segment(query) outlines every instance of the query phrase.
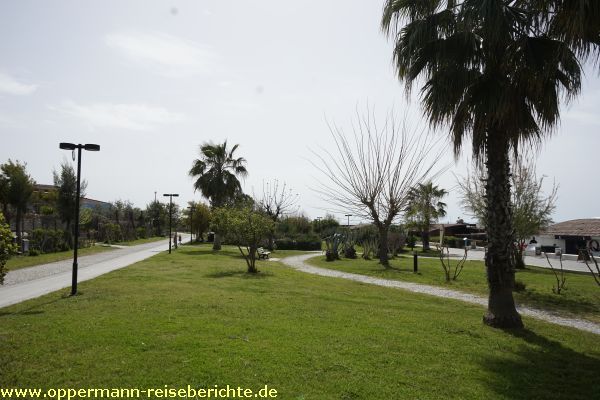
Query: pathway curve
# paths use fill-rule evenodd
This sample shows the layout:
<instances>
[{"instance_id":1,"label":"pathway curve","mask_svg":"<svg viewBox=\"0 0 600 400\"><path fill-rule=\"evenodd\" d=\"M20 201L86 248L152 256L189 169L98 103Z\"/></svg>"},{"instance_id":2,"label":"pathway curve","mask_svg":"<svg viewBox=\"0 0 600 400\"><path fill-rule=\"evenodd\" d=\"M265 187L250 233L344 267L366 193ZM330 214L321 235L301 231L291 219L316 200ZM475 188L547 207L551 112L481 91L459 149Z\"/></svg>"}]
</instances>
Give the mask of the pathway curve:
<instances>
[{"instance_id":1,"label":"pathway curve","mask_svg":"<svg viewBox=\"0 0 600 400\"><path fill-rule=\"evenodd\" d=\"M71 286L72 258L52 263L9 271L5 278L5 285L0 286L0 308L14 304ZM150 257L168 248L168 240L153 242L85 256L78 258L78 282L89 280L101 275L127 266Z\"/></svg>"},{"instance_id":2,"label":"pathway curve","mask_svg":"<svg viewBox=\"0 0 600 400\"><path fill-rule=\"evenodd\" d=\"M445 298L449 298L483 306L487 306L487 298L475 295L439 287L402 281L384 279L317 267L310 265L305 262L308 259L316 256L315 252L314 253L292 256L281 259L281 262L300 271L312 274L323 276L341 278L363 283L395 288L407 290L413 292L431 295ZM600 325L584 320L563 317L551 312L527 307L517 307L520 314L536 318L544 321L585 331L600 335Z\"/></svg>"}]
</instances>

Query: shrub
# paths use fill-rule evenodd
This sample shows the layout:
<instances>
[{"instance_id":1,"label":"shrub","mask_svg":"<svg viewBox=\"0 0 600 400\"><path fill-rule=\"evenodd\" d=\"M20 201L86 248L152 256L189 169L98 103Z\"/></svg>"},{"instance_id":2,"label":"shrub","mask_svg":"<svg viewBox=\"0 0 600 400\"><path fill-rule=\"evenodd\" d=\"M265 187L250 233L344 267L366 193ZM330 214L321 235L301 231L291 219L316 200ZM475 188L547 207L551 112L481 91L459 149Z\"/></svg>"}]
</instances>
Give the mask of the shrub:
<instances>
[{"instance_id":1,"label":"shrub","mask_svg":"<svg viewBox=\"0 0 600 400\"><path fill-rule=\"evenodd\" d=\"M101 228L99 233L106 243L118 242L122 241L122 237L121 226L115 223L105 223Z\"/></svg>"},{"instance_id":2,"label":"shrub","mask_svg":"<svg viewBox=\"0 0 600 400\"><path fill-rule=\"evenodd\" d=\"M146 228L144 227L139 227L137 228L136 229L136 234L137 238L142 239L146 238L147 236Z\"/></svg>"},{"instance_id":3,"label":"shrub","mask_svg":"<svg viewBox=\"0 0 600 400\"><path fill-rule=\"evenodd\" d=\"M357 258L356 251L353 246L348 246L344 251L344 257L347 258L351 259L355 259Z\"/></svg>"},{"instance_id":4,"label":"shrub","mask_svg":"<svg viewBox=\"0 0 600 400\"><path fill-rule=\"evenodd\" d=\"M517 292L522 292L526 290L526 285L524 282L517 280L515 280L514 285L514 291Z\"/></svg>"},{"instance_id":5,"label":"shrub","mask_svg":"<svg viewBox=\"0 0 600 400\"><path fill-rule=\"evenodd\" d=\"M306 251L321 250L321 240L318 236L312 235L304 235L294 239L287 237L274 240L276 249L283 250L301 250Z\"/></svg>"},{"instance_id":6,"label":"shrub","mask_svg":"<svg viewBox=\"0 0 600 400\"><path fill-rule=\"evenodd\" d=\"M39 250L35 249L31 249L28 251L28 255L31 256L37 256L41 254L41 252Z\"/></svg>"},{"instance_id":7,"label":"shrub","mask_svg":"<svg viewBox=\"0 0 600 400\"><path fill-rule=\"evenodd\" d=\"M65 237L65 232L62 230L57 230L38 228L33 230L31 234L30 249L35 249L42 253L49 253L70 250L70 246Z\"/></svg>"},{"instance_id":8,"label":"shrub","mask_svg":"<svg viewBox=\"0 0 600 400\"><path fill-rule=\"evenodd\" d=\"M416 243L416 237L412 234L408 236L407 239L406 245L412 249L415 247ZM432 241L434 241L433 239L432 237Z\"/></svg>"},{"instance_id":9,"label":"shrub","mask_svg":"<svg viewBox=\"0 0 600 400\"><path fill-rule=\"evenodd\" d=\"M295 248L295 243L292 239L288 238L282 238L280 239L276 239L275 241L275 245L276 249L285 250L294 250Z\"/></svg>"},{"instance_id":10,"label":"shrub","mask_svg":"<svg viewBox=\"0 0 600 400\"><path fill-rule=\"evenodd\" d=\"M17 247L13 242L13 238L12 233L9 226L5 222L4 216L0 211L0 284L4 284L4 277L6 274L5 265L8 260L12 254L16 253Z\"/></svg>"}]
</instances>

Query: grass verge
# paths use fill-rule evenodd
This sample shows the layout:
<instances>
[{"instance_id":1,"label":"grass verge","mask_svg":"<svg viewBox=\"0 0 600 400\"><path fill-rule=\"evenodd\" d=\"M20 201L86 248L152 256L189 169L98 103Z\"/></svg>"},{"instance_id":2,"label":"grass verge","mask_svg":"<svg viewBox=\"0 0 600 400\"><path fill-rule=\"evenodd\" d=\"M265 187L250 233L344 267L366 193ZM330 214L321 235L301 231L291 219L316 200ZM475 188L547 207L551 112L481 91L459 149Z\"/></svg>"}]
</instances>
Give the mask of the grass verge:
<instances>
[{"instance_id":1,"label":"grass verge","mask_svg":"<svg viewBox=\"0 0 600 400\"><path fill-rule=\"evenodd\" d=\"M513 294L517 303L560 313L568 316L586 319L600 324L600 291L592 277L579 273L566 272L567 279L564 291L559 295L553 293L552 288L555 283L555 277L550 270L529 265L527 268L516 272L516 280L526 285L524 289ZM307 262L316 266L386 279L400 280L445 287L484 296L488 295L487 283L484 263L480 261L467 261L461 274L456 281L446 282L442 268L439 260L430 258L418 258L418 274L413 273L413 257L400 257L390 260L391 268L385 268L375 260L351 259L344 259L332 262L326 262L324 257L314 257ZM457 260L451 259L452 266L456 264Z\"/></svg>"},{"instance_id":2,"label":"grass verge","mask_svg":"<svg viewBox=\"0 0 600 400\"><path fill-rule=\"evenodd\" d=\"M203 388L230 385L258 390L266 385L277 390L279 399L391 399L395 398L444 399L583 399L600 398L600 386L596 384L600 361L600 349L595 335L524 318L528 330L500 331L481 324L482 307L398 290L300 273L275 262L260 261L260 274L247 275L245 263L233 247L214 254L209 247L184 246L170 255L162 253L150 259L81 284L79 297L63 297L67 289L0 310L0 387L84 388L93 387L186 388Z\"/></svg>"},{"instance_id":3,"label":"grass verge","mask_svg":"<svg viewBox=\"0 0 600 400\"><path fill-rule=\"evenodd\" d=\"M114 243L115 245L130 246L138 245L148 243L164 240L168 240L168 237L152 237L148 238L138 239L135 240L116 243Z\"/></svg>"},{"instance_id":4,"label":"grass verge","mask_svg":"<svg viewBox=\"0 0 600 400\"><path fill-rule=\"evenodd\" d=\"M73 250L68 251L42 254L35 256L22 255L20 256L15 256L9 259L6 266L9 271L44 264L60 261L67 259L73 258ZM78 250L78 256L83 256L90 255L105 251L114 250L114 248L100 245L95 245L95 246L84 248Z\"/></svg>"}]
</instances>

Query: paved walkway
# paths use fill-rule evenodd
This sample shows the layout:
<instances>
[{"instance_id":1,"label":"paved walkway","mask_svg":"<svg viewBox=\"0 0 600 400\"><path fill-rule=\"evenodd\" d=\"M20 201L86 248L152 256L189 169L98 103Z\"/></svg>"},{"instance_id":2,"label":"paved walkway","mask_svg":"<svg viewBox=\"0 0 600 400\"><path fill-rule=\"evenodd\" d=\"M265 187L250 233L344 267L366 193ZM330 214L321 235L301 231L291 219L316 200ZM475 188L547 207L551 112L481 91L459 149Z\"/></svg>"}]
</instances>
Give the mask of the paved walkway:
<instances>
[{"instance_id":1,"label":"paved walkway","mask_svg":"<svg viewBox=\"0 0 600 400\"><path fill-rule=\"evenodd\" d=\"M5 284L0 287L0 308L14 304L71 286L72 258L70 259L32 267L9 271L5 278ZM160 252L168 249L168 239L159 241L116 249L78 258L78 282L89 280L114 270L122 268L150 257Z\"/></svg>"},{"instance_id":2,"label":"paved walkway","mask_svg":"<svg viewBox=\"0 0 600 400\"><path fill-rule=\"evenodd\" d=\"M395 288L407 290L413 292L425 294L462 301L487 307L487 298L457 291L434 286L372 277L311 266L304 261L317 255L314 253L283 258L281 262L298 270L304 272L322 276L341 278L363 283ZM600 335L600 325L587 321L571 318L566 318L547 311L526 307L517 307L520 314L532 317L555 324L570 327Z\"/></svg>"},{"instance_id":3,"label":"paved walkway","mask_svg":"<svg viewBox=\"0 0 600 400\"><path fill-rule=\"evenodd\" d=\"M563 269L569 271L588 273L589 275L590 271L584 262L580 262L563 258ZM551 269L545 256L525 256L524 260L526 265L536 266L538 267ZM478 249L474 250L468 250L467 260L478 260L483 261L485 253L482 249ZM549 255L549 258L552 265L556 270L560 270L560 260L553 255ZM451 256L462 257L464 254L464 250L457 248L449 248ZM590 265L595 271L595 267L591 261Z\"/></svg>"}]
</instances>

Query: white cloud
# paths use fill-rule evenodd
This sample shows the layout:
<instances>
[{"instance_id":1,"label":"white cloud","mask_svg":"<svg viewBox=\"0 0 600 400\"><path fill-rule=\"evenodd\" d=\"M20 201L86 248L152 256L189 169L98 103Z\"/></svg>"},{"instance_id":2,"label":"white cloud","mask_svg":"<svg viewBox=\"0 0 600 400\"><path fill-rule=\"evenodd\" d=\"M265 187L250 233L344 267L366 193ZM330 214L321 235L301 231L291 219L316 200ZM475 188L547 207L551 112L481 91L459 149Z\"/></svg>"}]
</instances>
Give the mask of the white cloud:
<instances>
[{"instance_id":1,"label":"white cloud","mask_svg":"<svg viewBox=\"0 0 600 400\"><path fill-rule=\"evenodd\" d=\"M108 46L118 50L132 61L153 70L153 72L170 77L185 77L210 72L214 54L209 48L181 38L162 33L152 33L130 32L128 33L113 33L106 36L105 41Z\"/></svg>"},{"instance_id":2,"label":"white cloud","mask_svg":"<svg viewBox=\"0 0 600 400\"><path fill-rule=\"evenodd\" d=\"M37 89L37 85L21 83L14 78L0 71L0 93L3 93L15 95L28 95L32 93Z\"/></svg>"},{"instance_id":3,"label":"white cloud","mask_svg":"<svg viewBox=\"0 0 600 400\"><path fill-rule=\"evenodd\" d=\"M76 118L93 128L112 128L141 131L155 130L158 126L180 122L184 120L183 114L169 111L162 107L158 107L141 104L125 104L97 103L89 105L80 105L68 100L58 107L50 108Z\"/></svg>"}]
</instances>

